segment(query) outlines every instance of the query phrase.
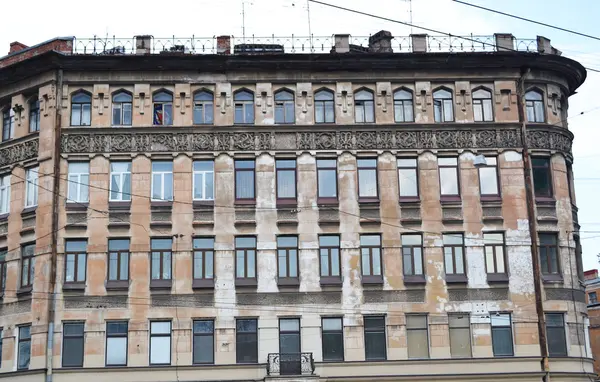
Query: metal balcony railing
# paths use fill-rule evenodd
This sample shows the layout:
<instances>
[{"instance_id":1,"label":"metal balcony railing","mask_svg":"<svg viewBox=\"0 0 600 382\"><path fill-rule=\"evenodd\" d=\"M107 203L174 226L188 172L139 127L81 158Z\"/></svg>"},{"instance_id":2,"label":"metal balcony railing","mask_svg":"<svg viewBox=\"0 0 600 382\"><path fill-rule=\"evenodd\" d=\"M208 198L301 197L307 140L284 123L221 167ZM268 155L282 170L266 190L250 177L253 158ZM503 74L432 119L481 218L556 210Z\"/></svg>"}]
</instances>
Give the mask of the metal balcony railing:
<instances>
[{"instance_id":1,"label":"metal balcony railing","mask_svg":"<svg viewBox=\"0 0 600 382\"><path fill-rule=\"evenodd\" d=\"M315 367L314 361L312 353L268 353L267 371L267 375L271 376L274 375L314 375Z\"/></svg>"}]
</instances>

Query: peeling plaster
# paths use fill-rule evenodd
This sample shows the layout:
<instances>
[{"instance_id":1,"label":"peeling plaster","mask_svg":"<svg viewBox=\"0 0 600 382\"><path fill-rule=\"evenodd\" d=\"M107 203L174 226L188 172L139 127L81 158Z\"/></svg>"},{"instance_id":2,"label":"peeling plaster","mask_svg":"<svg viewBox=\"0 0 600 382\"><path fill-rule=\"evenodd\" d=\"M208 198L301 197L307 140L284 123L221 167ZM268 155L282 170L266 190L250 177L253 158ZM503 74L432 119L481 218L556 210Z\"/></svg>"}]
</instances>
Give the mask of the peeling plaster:
<instances>
[{"instance_id":1,"label":"peeling plaster","mask_svg":"<svg viewBox=\"0 0 600 382\"><path fill-rule=\"evenodd\" d=\"M504 160L507 162L517 162L522 161L522 154L515 151L506 151L502 154L504 155Z\"/></svg>"}]
</instances>

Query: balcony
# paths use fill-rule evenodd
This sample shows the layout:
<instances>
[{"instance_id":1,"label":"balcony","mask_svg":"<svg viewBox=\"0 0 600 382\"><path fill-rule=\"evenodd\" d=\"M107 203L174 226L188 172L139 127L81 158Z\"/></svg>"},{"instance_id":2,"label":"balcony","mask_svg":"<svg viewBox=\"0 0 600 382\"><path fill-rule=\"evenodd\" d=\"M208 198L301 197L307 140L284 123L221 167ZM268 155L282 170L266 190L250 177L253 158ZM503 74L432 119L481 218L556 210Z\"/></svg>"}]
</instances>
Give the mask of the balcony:
<instances>
[{"instance_id":1,"label":"balcony","mask_svg":"<svg viewBox=\"0 0 600 382\"><path fill-rule=\"evenodd\" d=\"M314 361L312 353L268 353L267 372L267 376L309 376L314 375L315 367Z\"/></svg>"}]
</instances>

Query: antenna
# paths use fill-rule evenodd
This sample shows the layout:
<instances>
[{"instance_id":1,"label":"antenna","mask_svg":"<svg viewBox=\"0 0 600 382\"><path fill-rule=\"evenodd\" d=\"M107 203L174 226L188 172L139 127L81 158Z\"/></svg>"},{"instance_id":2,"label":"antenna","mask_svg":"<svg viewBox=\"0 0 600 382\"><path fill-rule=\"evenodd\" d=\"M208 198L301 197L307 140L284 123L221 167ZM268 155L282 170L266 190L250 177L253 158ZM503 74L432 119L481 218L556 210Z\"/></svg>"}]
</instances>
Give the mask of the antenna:
<instances>
[{"instance_id":1,"label":"antenna","mask_svg":"<svg viewBox=\"0 0 600 382\"><path fill-rule=\"evenodd\" d=\"M413 26L412 28L413 20L412 4L412 0L401 0L406 3L407 2L409 6L409 11L408 9L409 17L409 22L411 25L411 32L409 33L413 34Z\"/></svg>"},{"instance_id":2,"label":"antenna","mask_svg":"<svg viewBox=\"0 0 600 382\"><path fill-rule=\"evenodd\" d=\"M312 35L311 26L310 7L310 2L311 1L307 0L307 13L308 25L309 39L311 54L313 51Z\"/></svg>"},{"instance_id":3,"label":"antenna","mask_svg":"<svg viewBox=\"0 0 600 382\"><path fill-rule=\"evenodd\" d=\"M245 0L242 0L242 30L243 40L245 44Z\"/></svg>"}]
</instances>

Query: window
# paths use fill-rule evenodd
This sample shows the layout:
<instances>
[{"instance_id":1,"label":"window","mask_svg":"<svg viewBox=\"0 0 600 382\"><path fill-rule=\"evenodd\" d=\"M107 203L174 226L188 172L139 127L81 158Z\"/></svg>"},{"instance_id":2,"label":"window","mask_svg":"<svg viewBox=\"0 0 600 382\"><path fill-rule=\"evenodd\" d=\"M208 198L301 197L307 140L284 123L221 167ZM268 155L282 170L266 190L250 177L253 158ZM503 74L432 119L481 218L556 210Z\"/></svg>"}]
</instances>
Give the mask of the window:
<instances>
[{"instance_id":1,"label":"window","mask_svg":"<svg viewBox=\"0 0 600 382\"><path fill-rule=\"evenodd\" d=\"M511 314L504 314L496 313L491 315L492 338L493 356L513 356L513 342L512 331Z\"/></svg>"},{"instance_id":2,"label":"window","mask_svg":"<svg viewBox=\"0 0 600 382\"><path fill-rule=\"evenodd\" d=\"M254 95L251 91L245 90L239 90L234 95L235 111L235 115L234 124L253 124L255 116L254 115Z\"/></svg>"},{"instance_id":3,"label":"window","mask_svg":"<svg viewBox=\"0 0 600 382\"><path fill-rule=\"evenodd\" d=\"M0 176L0 214L8 214L10 210L10 197L11 175Z\"/></svg>"},{"instance_id":4,"label":"window","mask_svg":"<svg viewBox=\"0 0 600 382\"><path fill-rule=\"evenodd\" d=\"M89 200L89 162L70 162L68 165L68 193L67 202L87 203Z\"/></svg>"},{"instance_id":5,"label":"window","mask_svg":"<svg viewBox=\"0 0 600 382\"><path fill-rule=\"evenodd\" d=\"M3 124L2 137L2 141L6 141L14 138L14 112L10 106L3 111Z\"/></svg>"},{"instance_id":6,"label":"window","mask_svg":"<svg viewBox=\"0 0 600 382\"><path fill-rule=\"evenodd\" d=\"M63 330L62 367L83 367L84 347L84 322L77 322L75 323L63 323Z\"/></svg>"},{"instance_id":7,"label":"window","mask_svg":"<svg viewBox=\"0 0 600 382\"><path fill-rule=\"evenodd\" d=\"M399 89L394 94L394 110L395 122L401 123L402 122L414 122L413 105L413 95L410 91L403 89Z\"/></svg>"},{"instance_id":8,"label":"window","mask_svg":"<svg viewBox=\"0 0 600 382\"><path fill-rule=\"evenodd\" d=\"M568 355L565 331L564 314L560 313L545 313L546 325L546 336L548 340L548 350L549 356L565 357Z\"/></svg>"},{"instance_id":9,"label":"window","mask_svg":"<svg viewBox=\"0 0 600 382\"><path fill-rule=\"evenodd\" d=\"M452 281L453 278L448 276L461 276L466 279L465 270L464 243L463 234L457 233L453 234L443 234L444 255L445 273L447 277L447 281Z\"/></svg>"},{"instance_id":10,"label":"window","mask_svg":"<svg viewBox=\"0 0 600 382\"><path fill-rule=\"evenodd\" d=\"M39 131L40 127L40 104L39 99L30 100L29 105L29 131L34 132Z\"/></svg>"},{"instance_id":11,"label":"window","mask_svg":"<svg viewBox=\"0 0 600 382\"><path fill-rule=\"evenodd\" d=\"M526 106L527 120L528 122L541 123L545 122L544 110L543 101L543 96L541 92L536 90L531 90L525 93L525 98Z\"/></svg>"},{"instance_id":12,"label":"window","mask_svg":"<svg viewBox=\"0 0 600 382\"><path fill-rule=\"evenodd\" d=\"M214 161L195 161L193 164L193 199L203 201L214 200Z\"/></svg>"},{"instance_id":13,"label":"window","mask_svg":"<svg viewBox=\"0 0 600 382\"><path fill-rule=\"evenodd\" d=\"M257 326L257 319L236 319L236 363L258 363L258 349Z\"/></svg>"},{"instance_id":14,"label":"window","mask_svg":"<svg viewBox=\"0 0 600 382\"><path fill-rule=\"evenodd\" d=\"M296 203L296 160L292 159L278 159L276 162L277 197L278 202L289 202Z\"/></svg>"},{"instance_id":15,"label":"window","mask_svg":"<svg viewBox=\"0 0 600 382\"><path fill-rule=\"evenodd\" d=\"M255 198L255 160L235 160L235 176L236 202L254 202Z\"/></svg>"},{"instance_id":16,"label":"window","mask_svg":"<svg viewBox=\"0 0 600 382\"><path fill-rule=\"evenodd\" d=\"M473 102L474 122L488 122L494 120L492 102L492 93L486 89L480 88L473 92L472 99L473 97Z\"/></svg>"},{"instance_id":17,"label":"window","mask_svg":"<svg viewBox=\"0 0 600 382\"><path fill-rule=\"evenodd\" d=\"M108 275L108 281L129 281L129 253L130 241L127 239L110 239L108 243L109 254Z\"/></svg>"},{"instance_id":18,"label":"window","mask_svg":"<svg viewBox=\"0 0 600 382\"><path fill-rule=\"evenodd\" d=\"M486 270L487 274L507 274L506 266L506 262L504 246L504 235L501 233L483 233L484 243L484 249L486 261Z\"/></svg>"},{"instance_id":19,"label":"window","mask_svg":"<svg viewBox=\"0 0 600 382\"><path fill-rule=\"evenodd\" d=\"M427 315L406 315L407 345L408 343L408 358L429 358L428 328Z\"/></svg>"},{"instance_id":20,"label":"window","mask_svg":"<svg viewBox=\"0 0 600 382\"><path fill-rule=\"evenodd\" d=\"M322 347L323 361L344 361L344 341L343 322L343 318L339 317L331 318L322 318Z\"/></svg>"},{"instance_id":21,"label":"window","mask_svg":"<svg viewBox=\"0 0 600 382\"><path fill-rule=\"evenodd\" d=\"M25 326L18 326L18 341L17 370L25 370L29 368L31 355L31 328L30 324Z\"/></svg>"},{"instance_id":22,"label":"window","mask_svg":"<svg viewBox=\"0 0 600 382\"><path fill-rule=\"evenodd\" d=\"M154 112L153 117L153 125L173 125L173 97L172 93L165 91L159 91L153 95L153 108Z\"/></svg>"},{"instance_id":23,"label":"window","mask_svg":"<svg viewBox=\"0 0 600 382\"><path fill-rule=\"evenodd\" d=\"M597 292L590 292L588 295L588 305L596 304L598 303Z\"/></svg>"},{"instance_id":24,"label":"window","mask_svg":"<svg viewBox=\"0 0 600 382\"><path fill-rule=\"evenodd\" d=\"M151 270L152 280L171 280L171 266L172 262L171 258L172 252L172 239L151 239Z\"/></svg>"},{"instance_id":25,"label":"window","mask_svg":"<svg viewBox=\"0 0 600 382\"><path fill-rule=\"evenodd\" d=\"M278 277L280 282L286 279L294 279L298 280L299 277L298 272L299 263L298 254L298 238L295 236L279 236L277 239L278 263Z\"/></svg>"},{"instance_id":26,"label":"window","mask_svg":"<svg viewBox=\"0 0 600 382\"><path fill-rule=\"evenodd\" d=\"M334 95L332 91L328 90L321 90L316 92L314 96L315 110L315 123L335 123L334 99Z\"/></svg>"},{"instance_id":27,"label":"window","mask_svg":"<svg viewBox=\"0 0 600 382\"><path fill-rule=\"evenodd\" d=\"M551 169L550 158L537 158L533 157L532 160L532 168L535 197L550 198L554 195L553 194Z\"/></svg>"},{"instance_id":28,"label":"window","mask_svg":"<svg viewBox=\"0 0 600 382\"><path fill-rule=\"evenodd\" d=\"M212 280L214 275L214 238L194 238L193 241L194 252L193 267L194 265L193 274L193 278L196 280Z\"/></svg>"},{"instance_id":29,"label":"window","mask_svg":"<svg viewBox=\"0 0 600 382\"><path fill-rule=\"evenodd\" d=\"M419 234L402 234L401 237L403 261L403 266L404 276L417 276L422 277L424 276L423 261L423 257L422 236Z\"/></svg>"},{"instance_id":30,"label":"window","mask_svg":"<svg viewBox=\"0 0 600 382\"><path fill-rule=\"evenodd\" d=\"M471 357L472 354L471 349L470 319L469 313L456 313L448 315L449 323L449 332L451 356L456 358L463 357Z\"/></svg>"},{"instance_id":31,"label":"window","mask_svg":"<svg viewBox=\"0 0 600 382\"><path fill-rule=\"evenodd\" d=\"M91 101L92 103L91 95L86 92L80 91L72 94L71 105L71 126L91 126Z\"/></svg>"},{"instance_id":32,"label":"window","mask_svg":"<svg viewBox=\"0 0 600 382\"><path fill-rule=\"evenodd\" d=\"M318 192L318 198L322 201L337 202L337 159L317 159L317 170Z\"/></svg>"},{"instance_id":33,"label":"window","mask_svg":"<svg viewBox=\"0 0 600 382\"><path fill-rule=\"evenodd\" d=\"M377 159L357 159L358 177L358 193L359 199L368 200L378 200L377 167Z\"/></svg>"},{"instance_id":34,"label":"window","mask_svg":"<svg viewBox=\"0 0 600 382\"><path fill-rule=\"evenodd\" d=\"M373 360L386 360L387 356L386 347L386 339L385 316L364 316L365 356L366 361Z\"/></svg>"},{"instance_id":35,"label":"window","mask_svg":"<svg viewBox=\"0 0 600 382\"><path fill-rule=\"evenodd\" d=\"M321 284L325 281L334 281L341 282L340 242L340 237L337 235L328 235L326 236L319 236L320 267Z\"/></svg>"},{"instance_id":36,"label":"window","mask_svg":"<svg viewBox=\"0 0 600 382\"><path fill-rule=\"evenodd\" d=\"M0 327L0 366L1 368L2 360L2 355L3 337L3 328Z\"/></svg>"},{"instance_id":37,"label":"window","mask_svg":"<svg viewBox=\"0 0 600 382\"><path fill-rule=\"evenodd\" d=\"M300 319L296 318L281 318L279 321L279 345L280 367L280 375L301 375L301 360Z\"/></svg>"},{"instance_id":38,"label":"window","mask_svg":"<svg viewBox=\"0 0 600 382\"><path fill-rule=\"evenodd\" d=\"M287 90L282 90L275 93L275 123L280 124L291 124L295 122L295 115L294 94Z\"/></svg>"},{"instance_id":39,"label":"window","mask_svg":"<svg viewBox=\"0 0 600 382\"><path fill-rule=\"evenodd\" d=\"M106 366L127 366L128 341L128 321L108 321L106 324Z\"/></svg>"},{"instance_id":40,"label":"window","mask_svg":"<svg viewBox=\"0 0 600 382\"><path fill-rule=\"evenodd\" d=\"M355 119L356 123L375 123L374 106L374 97L372 92L367 90L361 90L356 92L354 96L355 100Z\"/></svg>"},{"instance_id":41,"label":"window","mask_svg":"<svg viewBox=\"0 0 600 382\"><path fill-rule=\"evenodd\" d=\"M171 321L150 321L150 365L167 365L171 364Z\"/></svg>"},{"instance_id":42,"label":"window","mask_svg":"<svg viewBox=\"0 0 600 382\"><path fill-rule=\"evenodd\" d=\"M111 176L110 195L110 201L131 201L131 169L132 165L131 162L111 162L110 167Z\"/></svg>"},{"instance_id":43,"label":"window","mask_svg":"<svg viewBox=\"0 0 600 382\"><path fill-rule=\"evenodd\" d=\"M198 125L205 124L209 125L214 123L214 97L212 93L208 91L204 90L195 93L193 99L194 97L193 123Z\"/></svg>"},{"instance_id":44,"label":"window","mask_svg":"<svg viewBox=\"0 0 600 382\"><path fill-rule=\"evenodd\" d=\"M556 233L538 233L539 240L540 262L541 262L542 274L546 276L553 275L560 276L560 269L558 255L559 254L558 239Z\"/></svg>"},{"instance_id":45,"label":"window","mask_svg":"<svg viewBox=\"0 0 600 382\"><path fill-rule=\"evenodd\" d=\"M362 268L363 282L367 281L370 276L374 276L380 283L382 280L382 269L381 246L381 235L360 235L360 244Z\"/></svg>"},{"instance_id":46,"label":"window","mask_svg":"<svg viewBox=\"0 0 600 382\"><path fill-rule=\"evenodd\" d=\"M65 246L65 283L83 283L86 279L86 262L87 240L67 240Z\"/></svg>"},{"instance_id":47,"label":"window","mask_svg":"<svg viewBox=\"0 0 600 382\"><path fill-rule=\"evenodd\" d=\"M486 164L478 167L479 179L480 192L481 196L494 197L499 197L500 193L498 179L497 158L493 157L485 157Z\"/></svg>"},{"instance_id":48,"label":"window","mask_svg":"<svg viewBox=\"0 0 600 382\"><path fill-rule=\"evenodd\" d=\"M214 363L214 320L193 320L193 364L210 364Z\"/></svg>"},{"instance_id":49,"label":"window","mask_svg":"<svg viewBox=\"0 0 600 382\"><path fill-rule=\"evenodd\" d=\"M1 249L0 250L0 294L4 293L6 287L7 269L6 257L7 253L7 248L3 248ZM0 353L1 351L1 345L0 347ZM0 359L0 364L1 362L1 357ZM1 335L0 338L1 340Z\"/></svg>"},{"instance_id":50,"label":"window","mask_svg":"<svg viewBox=\"0 0 600 382\"><path fill-rule=\"evenodd\" d=\"M35 168L30 168L26 170L26 175L25 206L26 208L36 206L38 202L38 179L39 167L33 167Z\"/></svg>"},{"instance_id":51,"label":"window","mask_svg":"<svg viewBox=\"0 0 600 382\"><path fill-rule=\"evenodd\" d=\"M236 279L256 279L256 237L235 237L236 257Z\"/></svg>"},{"instance_id":52,"label":"window","mask_svg":"<svg viewBox=\"0 0 600 382\"><path fill-rule=\"evenodd\" d=\"M454 122L453 109L452 91L442 88L433 92L434 114L435 122Z\"/></svg>"},{"instance_id":53,"label":"window","mask_svg":"<svg viewBox=\"0 0 600 382\"><path fill-rule=\"evenodd\" d=\"M113 105L112 124L117 126L119 125L128 126L132 125L132 96L129 92L122 91L113 95L112 101Z\"/></svg>"},{"instance_id":54,"label":"window","mask_svg":"<svg viewBox=\"0 0 600 382\"><path fill-rule=\"evenodd\" d=\"M440 189L442 197L460 197L458 171L458 162L457 158L441 157L443 158L438 158L439 173L440 179Z\"/></svg>"},{"instance_id":55,"label":"window","mask_svg":"<svg viewBox=\"0 0 600 382\"><path fill-rule=\"evenodd\" d=\"M21 247L21 288L31 288L34 281L34 277L35 259L34 255L35 253L35 244L26 244Z\"/></svg>"},{"instance_id":56,"label":"window","mask_svg":"<svg viewBox=\"0 0 600 382\"><path fill-rule=\"evenodd\" d=\"M173 163L165 161L158 161L156 162L152 162L152 200L157 201L173 201Z\"/></svg>"},{"instance_id":57,"label":"window","mask_svg":"<svg viewBox=\"0 0 600 382\"><path fill-rule=\"evenodd\" d=\"M399 158L397 161L399 184L399 192L400 200L414 200L419 198L418 168L417 159L415 158Z\"/></svg>"}]
</instances>

